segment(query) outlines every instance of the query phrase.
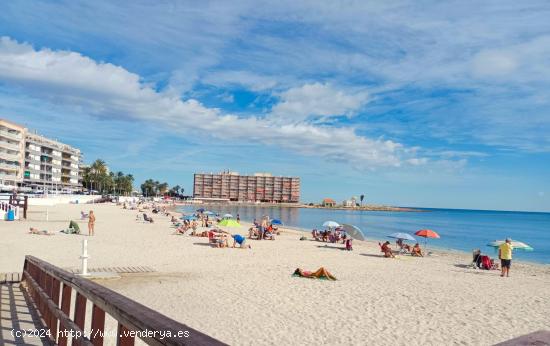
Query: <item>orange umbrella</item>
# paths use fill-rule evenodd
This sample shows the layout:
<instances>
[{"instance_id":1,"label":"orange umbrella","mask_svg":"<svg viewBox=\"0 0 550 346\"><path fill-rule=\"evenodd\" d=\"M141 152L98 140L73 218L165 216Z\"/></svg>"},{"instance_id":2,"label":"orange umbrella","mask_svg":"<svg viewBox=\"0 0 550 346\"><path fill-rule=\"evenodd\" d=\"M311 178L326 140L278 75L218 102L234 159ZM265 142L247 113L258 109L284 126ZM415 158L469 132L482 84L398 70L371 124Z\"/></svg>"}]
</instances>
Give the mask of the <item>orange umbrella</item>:
<instances>
[{"instance_id":1,"label":"orange umbrella","mask_svg":"<svg viewBox=\"0 0 550 346\"><path fill-rule=\"evenodd\" d=\"M423 229L416 232L415 235L420 236L426 238L440 238L440 237L437 232L434 231L429 229Z\"/></svg>"},{"instance_id":2,"label":"orange umbrella","mask_svg":"<svg viewBox=\"0 0 550 346\"><path fill-rule=\"evenodd\" d=\"M427 238L440 238L439 234L432 230L428 229L421 229L415 233L415 235L426 238L425 239L425 243L426 253L428 253L427 250Z\"/></svg>"}]
</instances>

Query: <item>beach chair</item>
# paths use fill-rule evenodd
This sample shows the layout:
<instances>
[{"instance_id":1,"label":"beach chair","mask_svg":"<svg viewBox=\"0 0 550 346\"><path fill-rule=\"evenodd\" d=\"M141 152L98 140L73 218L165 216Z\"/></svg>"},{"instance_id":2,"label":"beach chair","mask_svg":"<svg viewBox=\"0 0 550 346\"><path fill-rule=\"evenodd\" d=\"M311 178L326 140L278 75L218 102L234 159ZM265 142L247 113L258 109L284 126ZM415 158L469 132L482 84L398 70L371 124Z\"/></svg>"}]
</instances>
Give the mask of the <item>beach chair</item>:
<instances>
[{"instance_id":1,"label":"beach chair","mask_svg":"<svg viewBox=\"0 0 550 346\"><path fill-rule=\"evenodd\" d=\"M218 237L215 235L214 231L210 230L209 232L208 230L208 237L209 243L214 243L215 245L218 241Z\"/></svg>"}]
</instances>

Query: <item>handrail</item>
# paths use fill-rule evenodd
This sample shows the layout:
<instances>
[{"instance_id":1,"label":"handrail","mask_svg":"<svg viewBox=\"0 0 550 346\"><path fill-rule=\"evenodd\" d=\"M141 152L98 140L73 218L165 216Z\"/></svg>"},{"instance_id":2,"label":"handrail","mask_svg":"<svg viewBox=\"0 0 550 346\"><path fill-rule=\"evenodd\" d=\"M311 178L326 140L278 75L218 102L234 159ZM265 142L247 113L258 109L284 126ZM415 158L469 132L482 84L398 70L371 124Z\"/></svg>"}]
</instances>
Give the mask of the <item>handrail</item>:
<instances>
[{"instance_id":1,"label":"handrail","mask_svg":"<svg viewBox=\"0 0 550 346\"><path fill-rule=\"evenodd\" d=\"M66 339L56 339L58 321L60 322L59 329L71 330L76 331L84 327L86 299L93 303L92 324L92 329L99 329L103 332L105 317L105 312L118 321L119 328L118 343L126 345L133 345L134 337L124 337L122 331L136 331L135 336L139 337L149 345L223 345L225 344L184 324L178 322L122 295L94 282L66 271L33 256L26 255L23 276L23 281L29 286L29 290L45 321L52 333L53 341L66 346ZM73 288L76 292L74 322L66 319L70 311L71 293ZM103 337L90 340L83 338L72 341L82 344L102 345ZM61 283L63 283L61 302L61 308L58 307Z\"/></svg>"}]
</instances>

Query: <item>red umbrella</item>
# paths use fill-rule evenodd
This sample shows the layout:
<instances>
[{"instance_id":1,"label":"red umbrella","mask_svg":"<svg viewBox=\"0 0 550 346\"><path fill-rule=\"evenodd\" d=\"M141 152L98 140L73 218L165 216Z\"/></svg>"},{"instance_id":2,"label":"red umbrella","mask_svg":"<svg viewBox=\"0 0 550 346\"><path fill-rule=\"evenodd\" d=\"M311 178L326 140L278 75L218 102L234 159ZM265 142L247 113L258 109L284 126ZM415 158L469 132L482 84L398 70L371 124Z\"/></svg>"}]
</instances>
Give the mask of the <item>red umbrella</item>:
<instances>
[{"instance_id":1,"label":"red umbrella","mask_svg":"<svg viewBox=\"0 0 550 346\"><path fill-rule=\"evenodd\" d=\"M426 254L427 252L427 238L440 238L439 234L432 230L428 229L421 229L414 234L421 237L423 237L426 239L425 242Z\"/></svg>"}]
</instances>

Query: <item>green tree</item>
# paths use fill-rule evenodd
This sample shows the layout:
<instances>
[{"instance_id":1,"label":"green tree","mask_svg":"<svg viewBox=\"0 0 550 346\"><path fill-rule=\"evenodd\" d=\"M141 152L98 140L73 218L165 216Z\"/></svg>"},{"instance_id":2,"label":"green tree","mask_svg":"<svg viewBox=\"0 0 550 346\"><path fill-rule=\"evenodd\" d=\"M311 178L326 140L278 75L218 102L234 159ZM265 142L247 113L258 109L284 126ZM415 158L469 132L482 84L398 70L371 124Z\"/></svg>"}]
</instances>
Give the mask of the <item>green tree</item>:
<instances>
[{"instance_id":1,"label":"green tree","mask_svg":"<svg viewBox=\"0 0 550 346\"><path fill-rule=\"evenodd\" d=\"M157 194L157 187L158 182L156 182L151 179L148 179L143 183L141 185L142 194L145 196L153 196Z\"/></svg>"},{"instance_id":2,"label":"green tree","mask_svg":"<svg viewBox=\"0 0 550 346\"><path fill-rule=\"evenodd\" d=\"M158 184L157 189L158 187L158 192L160 195L164 195L168 190L169 186L167 182L162 183Z\"/></svg>"}]
</instances>

